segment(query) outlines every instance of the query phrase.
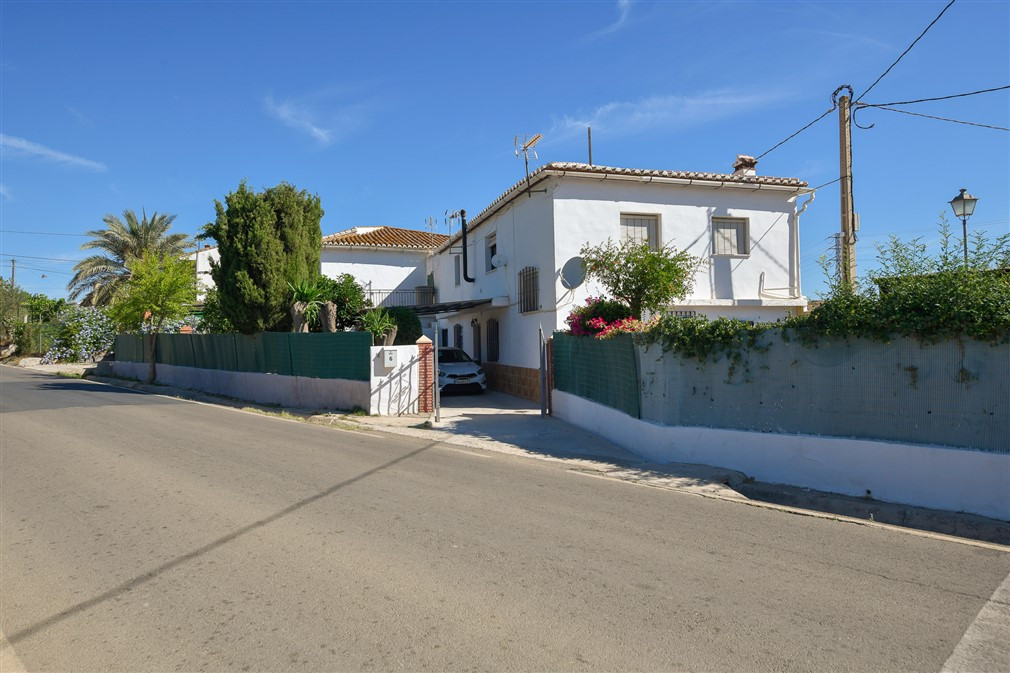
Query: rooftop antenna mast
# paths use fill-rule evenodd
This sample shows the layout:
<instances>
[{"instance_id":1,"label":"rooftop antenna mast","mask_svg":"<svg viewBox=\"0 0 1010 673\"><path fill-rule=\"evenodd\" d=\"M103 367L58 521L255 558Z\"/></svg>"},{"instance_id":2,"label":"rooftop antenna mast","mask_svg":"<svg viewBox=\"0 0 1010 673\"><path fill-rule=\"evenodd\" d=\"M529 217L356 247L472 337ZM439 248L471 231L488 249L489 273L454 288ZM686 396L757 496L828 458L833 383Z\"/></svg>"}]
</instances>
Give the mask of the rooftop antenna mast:
<instances>
[{"instance_id":1,"label":"rooftop antenna mast","mask_svg":"<svg viewBox=\"0 0 1010 673\"><path fill-rule=\"evenodd\" d=\"M522 135L516 135L514 139L515 154L517 159L521 151L524 159L527 188L527 197L531 197L530 182L530 177L528 163L529 152L532 152L535 159L539 158L534 148L537 143L544 137L539 133L532 136Z\"/></svg>"}]
</instances>

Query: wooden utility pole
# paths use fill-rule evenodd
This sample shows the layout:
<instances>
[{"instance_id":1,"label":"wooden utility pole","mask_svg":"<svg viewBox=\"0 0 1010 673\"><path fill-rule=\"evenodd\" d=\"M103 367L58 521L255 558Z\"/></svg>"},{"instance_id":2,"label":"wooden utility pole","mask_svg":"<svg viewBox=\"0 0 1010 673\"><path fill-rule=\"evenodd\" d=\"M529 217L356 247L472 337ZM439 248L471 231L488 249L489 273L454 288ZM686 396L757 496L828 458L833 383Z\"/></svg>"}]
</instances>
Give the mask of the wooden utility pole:
<instances>
[{"instance_id":1,"label":"wooden utility pole","mask_svg":"<svg viewBox=\"0 0 1010 673\"><path fill-rule=\"evenodd\" d=\"M11 261L11 273L10 282L13 289L15 282L15 273L16 259L12 258Z\"/></svg>"},{"instance_id":2,"label":"wooden utility pole","mask_svg":"<svg viewBox=\"0 0 1010 673\"><path fill-rule=\"evenodd\" d=\"M842 242L841 277L842 282L850 286L854 285L856 277L855 236L855 219L853 201L852 168L851 127L850 97L842 95L838 100L840 137L841 231Z\"/></svg>"}]
</instances>

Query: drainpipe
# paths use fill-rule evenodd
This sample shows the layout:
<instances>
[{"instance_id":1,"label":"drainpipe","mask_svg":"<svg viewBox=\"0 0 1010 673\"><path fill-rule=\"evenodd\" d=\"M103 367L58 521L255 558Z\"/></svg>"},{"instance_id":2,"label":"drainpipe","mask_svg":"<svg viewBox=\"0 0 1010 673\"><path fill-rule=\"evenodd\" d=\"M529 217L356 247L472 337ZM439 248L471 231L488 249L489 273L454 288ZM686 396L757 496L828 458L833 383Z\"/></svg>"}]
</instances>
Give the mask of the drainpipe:
<instances>
[{"instance_id":1,"label":"drainpipe","mask_svg":"<svg viewBox=\"0 0 1010 673\"><path fill-rule=\"evenodd\" d=\"M796 237L794 252L795 282L795 298L802 296L800 285L801 272L800 271L800 217L803 213L816 197L816 190L810 192L810 197L797 212L794 219L795 223Z\"/></svg>"},{"instance_id":2,"label":"drainpipe","mask_svg":"<svg viewBox=\"0 0 1010 673\"><path fill-rule=\"evenodd\" d=\"M475 279L468 275L468 259L466 213L466 210L460 210L462 238L462 274L463 280L469 283L474 283Z\"/></svg>"}]
</instances>

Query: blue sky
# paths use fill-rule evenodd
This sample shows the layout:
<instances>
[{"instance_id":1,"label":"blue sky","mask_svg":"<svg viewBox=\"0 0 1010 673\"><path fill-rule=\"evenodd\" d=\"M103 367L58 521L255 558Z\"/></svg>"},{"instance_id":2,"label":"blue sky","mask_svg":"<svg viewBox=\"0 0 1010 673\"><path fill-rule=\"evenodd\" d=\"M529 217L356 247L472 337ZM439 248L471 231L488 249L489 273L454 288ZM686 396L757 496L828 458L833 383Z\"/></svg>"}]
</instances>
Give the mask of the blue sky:
<instances>
[{"instance_id":1,"label":"blue sky","mask_svg":"<svg viewBox=\"0 0 1010 673\"><path fill-rule=\"evenodd\" d=\"M760 154L831 107L830 94L843 83L862 93L946 6L947 2L398 2L352 3L310 2L1 2L0 6L0 271L9 278L11 256L17 257L17 282L30 291L63 297L73 262L83 256L80 234L126 208L177 214L175 229L194 234L214 216L213 204L245 179L258 188L287 181L322 197L324 235L361 224L423 228L426 219L460 207L476 213L523 175L511 143L516 133L544 133L537 162L586 160L585 126L592 125L594 163L622 167L728 172L736 153ZM968 228L998 234L1010 231L1010 133L867 109L856 119L875 128L853 131L855 202L862 221L857 255L861 269L873 262L874 244L889 233L935 240L937 215L962 186L981 198ZM1010 84L1010 2L959 0L864 100L879 103L948 95ZM835 113L759 161L759 174L804 178L814 187L838 177L838 125ZM816 261L839 226L838 184L823 188L802 220L803 290L813 298L824 284ZM1001 92L906 107L909 111L1010 127L1010 94Z\"/></svg>"}]
</instances>

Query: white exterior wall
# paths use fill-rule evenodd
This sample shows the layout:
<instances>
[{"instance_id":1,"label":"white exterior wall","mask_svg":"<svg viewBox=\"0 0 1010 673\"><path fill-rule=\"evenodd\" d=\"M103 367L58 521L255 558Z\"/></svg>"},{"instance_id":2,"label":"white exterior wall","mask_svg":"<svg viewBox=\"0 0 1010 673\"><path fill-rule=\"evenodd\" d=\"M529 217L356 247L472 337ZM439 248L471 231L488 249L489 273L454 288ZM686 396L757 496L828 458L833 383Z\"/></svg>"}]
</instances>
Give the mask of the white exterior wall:
<instances>
[{"instance_id":1,"label":"white exterior wall","mask_svg":"<svg viewBox=\"0 0 1010 673\"><path fill-rule=\"evenodd\" d=\"M692 294L673 308L691 310L711 318L723 316L756 321L772 321L792 315L808 303L799 288L798 234L795 230L796 191L731 187L720 188L601 179L597 177L550 178L534 186L548 193L521 194L501 210L468 231L468 268L476 283L454 282L454 257L460 249L461 241L427 259L427 272L433 273L440 303L494 297L495 304L441 319L437 325L450 331L448 345L452 345L453 324L463 324L463 348L473 356L471 319L479 319L486 356L486 318L495 316L500 322L500 363L524 367L538 367L538 327L548 336L556 329L566 329L565 319L572 308L584 304L587 297L605 294L597 284L587 282L573 291L561 285L560 270L586 243L599 244L610 238L619 241L621 214L658 215L660 241L701 258ZM748 220L750 253L742 256L712 256L712 217L744 218ZM527 265L539 268L541 310L536 313L518 314L518 272ZM486 238L492 231L496 234L498 254L506 259L503 267L489 272L485 270ZM759 290L763 273L765 288L776 288L763 295Z\"/></svg>"},{"instance_id":2,"label":"white exterior wall","mask_svg":"<svg viewBox=\"0 0 1010 673\"><path fill-rule=\"evenodd\" d=\"M739 470L759 480L857 496L870 492L875 499L938 509L968 512L1010 521L1010 454L996 453L860 439L755 432L688 426L667 426L636 419L620 411L559 390L553 390L553 415L606 438L650 461L696 463Z\"/></svg>"},{"instance_id":3,"label":"white exterior wall","mask_svg":"<svg viewBox=\"0 0 1010 673\"><path fill-rule=\"evenodd\" d=\"M202 303L205 299L207 291L214 288L215 284L210 274L211 270L211 260L219 261L220 257L218 248L214 247L202 248L194 253L190 253L187 257L196 261L197 286L197 301Z\"/></svg>"},{"instance_id":4,"label":"white exterior wall","mask_svg":"<svg viewBox=\"0 0 1010 673\"><path fill-rule=\"evenodd\" d=\"M342 274L350 274L366 290L412 289L426 284L425 267L426 250L369 249L331 246L323 246L320 258L320 271L322 275L335 279Z\"/></svg>"},{"instance_id":5,"label":"white exterior wall","mask_svg":"<svg viewBox=\"0 0 1010 673\"><path fill-rule=\"evenodd\" d=\"M449 328L449 343L439 345L453 345L453 324L463 324L463 349L473 356L471 319L477 318L482 330L482 350L485 360L487 353L487 319L493 317L499 321L500 346L498 363L534 369L539 366L538 344L540 327L548 337L557 326L553 287L557 271L555 265L553 225L554 209L549 195L534 193L532 197L520 196L490 218L480 222L476 228L468 228L468 269L475 282L469 284L461 278L460 286L455 285L454 258L462 243L458 240L450 247L428 258L427 271L434 274L439 303L490 298L495 302L439 320L439 328ZM527 266L537 267L541 310L520 315L518 305L518 273ZM505 259L500 268L486 271L485 254L487 236L495 232L498 254Z\"/></svg>"},{"instance_id":6,"label":"white exterior wall","mask_svg":"<svg viewBox=\"0 0 1010 673\"><path fill-rule=\"evenodd\" d=\"M658 216L660 242L688 252L703 261L696 272L694 292L674 307L710 317L726 316L747 320L769 321L792 314L807 303L800 293L797 263L798 236L794 234L795 191L730 187L722 188L579 178L565 178L555 191L556 268L560 269L585 243L598 244L610 239L619 242L621 214ZM749 224L750 253L745 256L713 256L712 251L712 217L746 218ZM572 306L582 305L587 297L604 294L596 283L587 283L573 291L564 289L558 277L556 288L560 308L558 328L564 328L563 320ZM761 296L759 289L763 272L765 288L791 288L797 297L788 298L789 290L783 289L768 292L780 298Z\"/></svg>"},{"instance_id":7,"label":"white exterior wall","mask_svg":"<svg viewBox=\"0 0 1010 673\"><path fill-rule=\"evenodd\" d=\"M418 410L419 382L419 348L415 345L370 347L371 369L369 385L370 395L369 413L373 415L393 415L416 414ZM393 352L396 363L390 367L385 366L385 356L386 352Z\"/></svg>"}]
</instances>

